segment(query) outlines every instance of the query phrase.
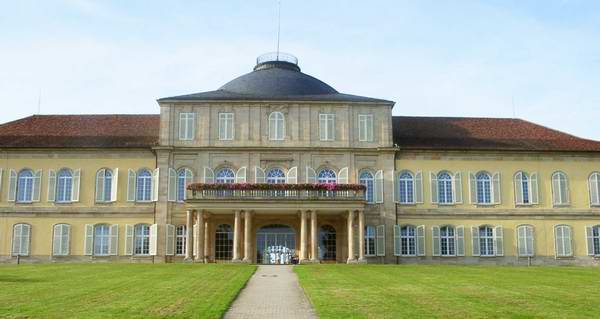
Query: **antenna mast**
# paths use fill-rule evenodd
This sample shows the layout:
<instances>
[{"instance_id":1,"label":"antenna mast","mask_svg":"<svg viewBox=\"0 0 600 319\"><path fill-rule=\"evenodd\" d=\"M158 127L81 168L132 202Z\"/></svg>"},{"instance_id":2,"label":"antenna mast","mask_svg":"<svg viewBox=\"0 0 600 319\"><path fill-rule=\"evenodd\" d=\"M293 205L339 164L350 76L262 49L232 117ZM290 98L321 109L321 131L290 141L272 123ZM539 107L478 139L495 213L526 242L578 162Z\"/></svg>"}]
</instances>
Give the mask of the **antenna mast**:
<instances>
[{"instance_id":1,"label":"antenna mast","mask_svg":"<svg viewBox=\"0 0 600 319\"><path fill-rule=\"evenodd\" d=\"M277 51L276 49L277 55L277 61L279 61L280 43L280 38L281 20L281 1L279 0L278 3L278 21L277 40Z\"/></svg>"}]
</instances>

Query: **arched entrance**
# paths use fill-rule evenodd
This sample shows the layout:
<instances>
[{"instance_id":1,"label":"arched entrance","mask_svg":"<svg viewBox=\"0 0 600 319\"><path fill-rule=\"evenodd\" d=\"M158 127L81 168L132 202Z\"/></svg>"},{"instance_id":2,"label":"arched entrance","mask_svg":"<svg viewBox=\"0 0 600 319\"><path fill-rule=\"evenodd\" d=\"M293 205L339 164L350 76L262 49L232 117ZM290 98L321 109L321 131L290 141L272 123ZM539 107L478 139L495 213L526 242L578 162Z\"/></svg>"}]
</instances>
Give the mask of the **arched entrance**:
<instances>
[{"instance_id":1,"label":"arched entrance","mask_svg":"<svg viewBox=\"0 0 600 319\"><path fill-rule=\"evenodd\" d=\"M330 225L324 225L320 227L318 244L319 252L319 259L322 261L336 261L336 231L334 227Z\"/></svg>"},{"instance_id":2,"label":"arched entrance","mask_svg":"<svg viewBox=\"0 0 600 319\"><path fill-rule=\"evenodd\" d=\"M256 236L257 258L257 264L288 264L292 262L292 258L296 255L295 249L296 245L296 235L294 229L286 225L276 224L269 225L259 228Z\"/></svg>"}]
</instances>

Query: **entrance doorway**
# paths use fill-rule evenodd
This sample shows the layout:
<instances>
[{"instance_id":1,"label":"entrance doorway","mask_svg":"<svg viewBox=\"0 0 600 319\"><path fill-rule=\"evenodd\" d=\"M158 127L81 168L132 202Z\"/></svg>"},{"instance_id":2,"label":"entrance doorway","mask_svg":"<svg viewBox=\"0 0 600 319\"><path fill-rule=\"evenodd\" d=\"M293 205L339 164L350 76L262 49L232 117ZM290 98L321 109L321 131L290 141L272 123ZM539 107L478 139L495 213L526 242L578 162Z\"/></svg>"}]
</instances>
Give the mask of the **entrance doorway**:
<instances>
[{"instance_id":1,"label":"entrance doorway","mask_svg":"<svg viewBox=\"0 0 600 319\"><path fill-rule=\"evenodd\" d=\"M257 264L290 264L296 255L295 246L296 248L296 235L294 229L286 225L276 224L264 226L257 231L256 239L257 255Z\"/></svg>"},{"instance_id":2,"label":"entrance doorway","mask_svg":"<svg viewBox=\"0 0 600 319\"><path fill-rule=\"evenodd\" d=\"M327 262L336 262L336 231L334 227L330 225L324 225L320 228L318 245L319 251L319 260Z\"/></svg>"}]
</instances>

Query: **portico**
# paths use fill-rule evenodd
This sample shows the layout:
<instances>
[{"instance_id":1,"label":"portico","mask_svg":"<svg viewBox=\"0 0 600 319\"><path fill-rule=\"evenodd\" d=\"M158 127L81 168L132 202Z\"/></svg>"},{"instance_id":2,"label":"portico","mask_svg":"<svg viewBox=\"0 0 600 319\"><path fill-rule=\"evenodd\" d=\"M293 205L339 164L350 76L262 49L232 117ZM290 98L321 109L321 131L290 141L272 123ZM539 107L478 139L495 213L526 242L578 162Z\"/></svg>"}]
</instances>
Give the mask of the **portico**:
<instances>
[{"instance_id":1,"label":"portico","mask_svg":"<svg viewBox=\"0 0 600 319\"><path fill-rule=\"evenodd\" d=\"M318 197L311 200L300 200L284 196L267 200L259 197L252 198L231 192L225 196L216 196L212 198L200 198L196 192L186 200L187 215L186 224L187 228L186 239L186 261L205 262L218 262L269 263L263 255L263 250L272 246L280 250L284 247L285 252L301 263L342 262L352 263L364 261L364 240L358 240L358 248L355 244L356 238L364 238L364 199L357 197L337 197L333 194L328 194L320 201ZM225 237L217 233L217 229L232 229ZM231 246L231 259L227 258L228 242ZM273 231L287 233L278 235Z\"/></svg>"}]
</instances>

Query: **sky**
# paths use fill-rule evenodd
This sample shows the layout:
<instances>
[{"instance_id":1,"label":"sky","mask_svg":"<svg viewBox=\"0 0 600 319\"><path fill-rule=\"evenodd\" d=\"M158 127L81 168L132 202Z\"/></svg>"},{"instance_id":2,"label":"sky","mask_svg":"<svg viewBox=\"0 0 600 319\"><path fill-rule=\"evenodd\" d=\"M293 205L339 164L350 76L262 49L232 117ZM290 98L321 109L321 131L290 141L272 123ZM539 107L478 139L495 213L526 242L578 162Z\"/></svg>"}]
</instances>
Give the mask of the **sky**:
<instances>
[{"instance_id":1,"label":"sky","mask_svg":"<svg viewBox=\"0 0 600 319\"><path fill-rule=\"evenodd\" d=\"M518 117L586 138L600 140L600 1L494 1L398 1L352 1L282 0L280 49L298 57L301 70L326 82L341 92L396 101L393 115L428 116ZM35 114L159 113L156 98L214 90L235 77L251 71L259 54L276 50L278 0L163 1L19 0L0 0L0 123Z\"/></svg>"}]
</instances>

